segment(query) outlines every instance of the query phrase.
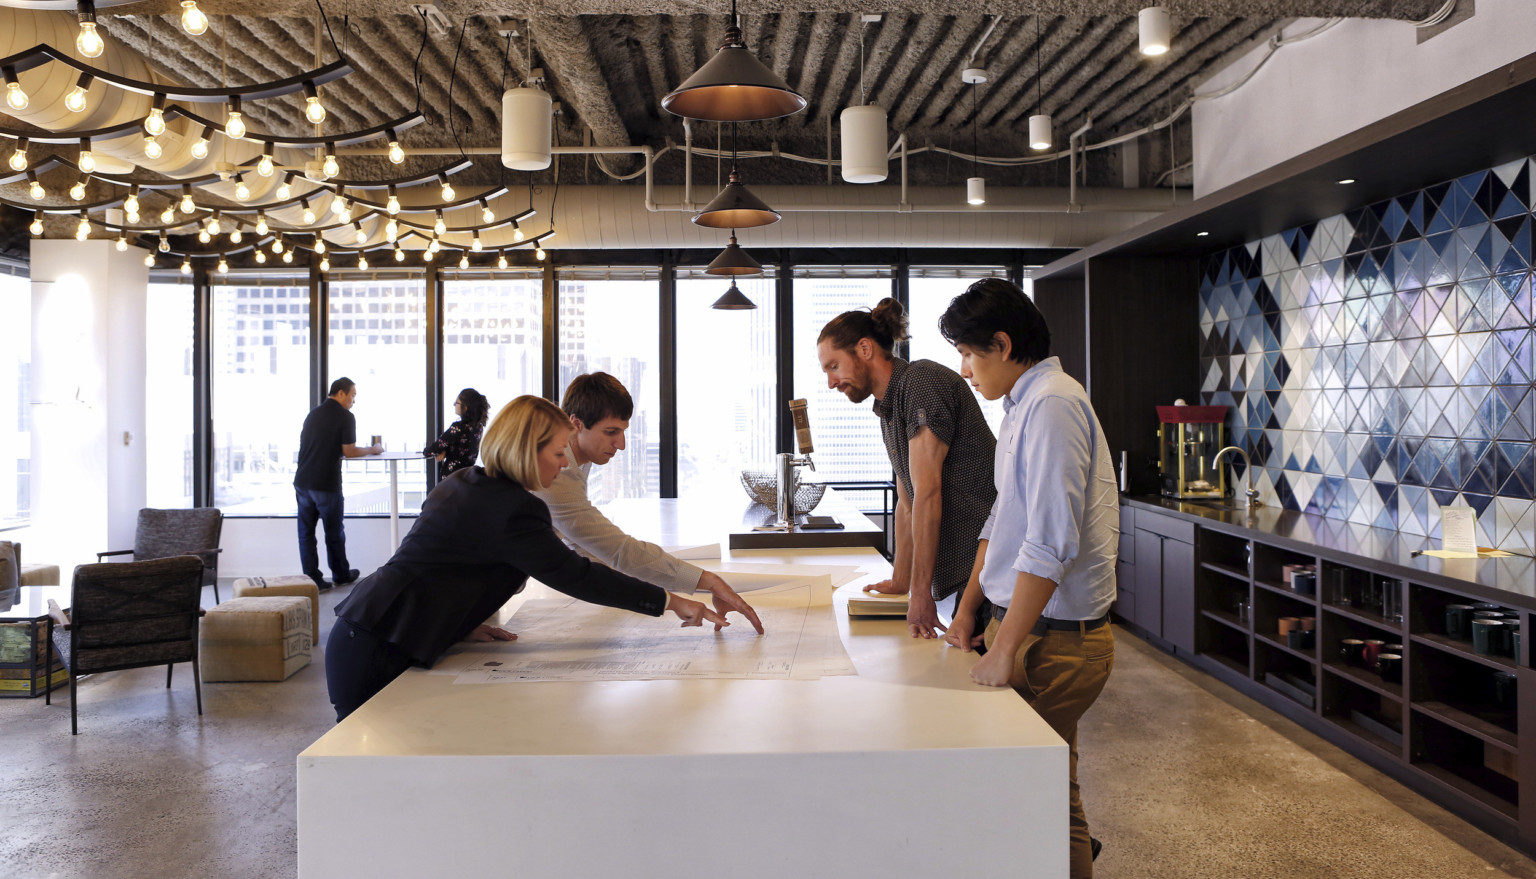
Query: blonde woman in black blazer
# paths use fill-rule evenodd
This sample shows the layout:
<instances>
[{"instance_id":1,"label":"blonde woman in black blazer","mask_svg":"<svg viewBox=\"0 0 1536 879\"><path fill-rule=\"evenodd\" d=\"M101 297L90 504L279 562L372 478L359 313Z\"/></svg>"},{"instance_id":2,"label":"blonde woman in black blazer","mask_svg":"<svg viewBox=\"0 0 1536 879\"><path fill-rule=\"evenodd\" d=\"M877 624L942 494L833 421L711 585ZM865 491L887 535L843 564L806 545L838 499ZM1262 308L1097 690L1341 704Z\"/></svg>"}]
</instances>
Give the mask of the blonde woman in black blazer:
<instances>
[{"instance_id":1,"label":"blonde woman in black blazer","mask_svg":"<svg viewBox=\"0 0 1536 879\"><path fill-rule=\"evenodd\" d=\"M530 491L548 486L564 467L571 422L560 409L540 397L521 396L506 405L488 427L481 445L482 465L454 472L429 493L416 523L388 563L356 585L336 609L337 620L326 645L326 672L330 698L341 721L411 665L431 667L448 647L459 641L513 640L516 635L483 622L523 588L529 576L584 601L658 617L670 609L688 626L728 623L705 605L594 563L566 547L553 530L547 506Z\"/></svg>"}]
</instances>

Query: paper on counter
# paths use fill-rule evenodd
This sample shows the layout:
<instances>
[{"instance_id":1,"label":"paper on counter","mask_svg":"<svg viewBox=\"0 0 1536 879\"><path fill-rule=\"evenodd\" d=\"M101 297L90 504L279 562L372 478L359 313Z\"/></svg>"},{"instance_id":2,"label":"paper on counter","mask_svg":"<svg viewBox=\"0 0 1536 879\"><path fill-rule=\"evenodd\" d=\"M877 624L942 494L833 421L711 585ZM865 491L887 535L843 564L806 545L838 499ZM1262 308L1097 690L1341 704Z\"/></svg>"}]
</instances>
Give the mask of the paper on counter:
<instances>
[{"instance_id":1,"label":"paper on counter","mask_svg":"<svg viewBox=\"0 0 1536 879\"><path fill-rule=\"evenodd\" d=\"M1440 508L1442 519L1442 552L1460 554L1446 557L1465 558L1472 558L1477 556L1478 549L1476 545L1476 512L1469 507L1454 507L1446 506Z\"/></svg>"},{"instance_id":2,"label":"paper on counter","mask_svg":"<svg viewBox=\"0 0 1536 879\"><path fill-rule=\"evenodd\" d=\"M697 560L720 559L722 555L720 543L703 545L664 546L664 551L680 560Z\"/></svg>"},{"instance_id":3,"label":"paper on counter","mask_svg":"<svg viewBox=\"0 0 1536 879\"><path fill-rule=\"evenodd\" d=\"M1425 550L1420 554L1445 559L1503 558L1501 557L1509 557L1514 554L1500 550L1485 548L1479 548L1476 552L1471 552L1440 550Z\"/></svg>"}]
</instances>

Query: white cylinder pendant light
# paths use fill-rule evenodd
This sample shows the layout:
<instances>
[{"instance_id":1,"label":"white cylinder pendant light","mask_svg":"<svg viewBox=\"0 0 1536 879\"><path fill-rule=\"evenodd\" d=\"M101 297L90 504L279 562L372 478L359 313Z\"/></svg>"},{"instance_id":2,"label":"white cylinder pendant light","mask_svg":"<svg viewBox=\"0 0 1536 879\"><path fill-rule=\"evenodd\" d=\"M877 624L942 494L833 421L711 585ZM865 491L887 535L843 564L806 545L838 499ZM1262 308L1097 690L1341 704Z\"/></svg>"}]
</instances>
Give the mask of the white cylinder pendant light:
<instances>
[{"instance_id":1,"label":"white cylinder pendant light","mask_svg":"<svg viewBox=\"0 0 1536 879\"><path fill-rule=\"evenodd\" d=\"M1029 142L1031 149L1038 150L1050 149L1052 142L1052 120L1050 115L1046 114L1030 115L1028 122Z\"/></svg>"},{"instance_id":2,"label":"white cylinder pendant light","mask_svg":"<svg viewBox=\"0 0 1536 879\"><path fill-rule=\"evenodd\" d=\"M985 203L985 179L981 177L973 177L967 179L967 202L972 205L981 205Z\"/></svg>"},{"instance_id":3,"label":"white cylinder pendant light","mask_svg":"<svg viewBox=\"0 0 1536 879\"><path fill-rule=\"evenodd\" d=\"M1138 16L1140 52L1144 55L1151 56L1163 55L1169 51L1171 43L1171 24L1170 17L1166 9L1161 7L1148 7L1140 10Z\"/></svg>"},{"instance_id":4,"label":"white cylinder pendant light","mask_svg":"<svg viewBox=\"0 0 1536 879\"><path fill-rule=\"evenodd\" d=\"M530 171L544 170L550 166L552 153L552 100L549 94L541 89L525 87L505 91L502 100L502 165L513 170Z\"/></svg>"},{"instance_id":5,"label":"white cylinder pendant light","mask_svg":"<svg viewBox=\"0 0 1536 879\"><path fill-rule=\"evenodd\" d=\"M841 114L841 173L845 182L862 184L883 182L888 177L887 110L877 105L867 104L845 108Z\"/></svg>"}]
</instances>

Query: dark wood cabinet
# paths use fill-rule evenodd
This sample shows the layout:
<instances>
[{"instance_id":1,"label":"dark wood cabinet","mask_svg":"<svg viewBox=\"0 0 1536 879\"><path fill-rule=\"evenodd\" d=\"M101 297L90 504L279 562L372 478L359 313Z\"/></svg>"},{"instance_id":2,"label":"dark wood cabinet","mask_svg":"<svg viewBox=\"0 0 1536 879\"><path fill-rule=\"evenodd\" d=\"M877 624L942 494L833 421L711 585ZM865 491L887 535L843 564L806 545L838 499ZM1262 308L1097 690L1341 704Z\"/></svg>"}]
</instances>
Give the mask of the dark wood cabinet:
<instances>
[{"instance_id":1,"label":"dark wood cabinet","mask_svg":"<svg viewBox=\"0 0 1536 879\"><path fill-rule=\"evenodd\" d=\"M1131 565L1132 602L1116 609L1121 618L1187 652L1194 649L1194 626L1195 528L1188 523L1174 518L1140 511L1136 516L1131 534L1131 550L1134 559Z\"/></svg>"}]
</instances>

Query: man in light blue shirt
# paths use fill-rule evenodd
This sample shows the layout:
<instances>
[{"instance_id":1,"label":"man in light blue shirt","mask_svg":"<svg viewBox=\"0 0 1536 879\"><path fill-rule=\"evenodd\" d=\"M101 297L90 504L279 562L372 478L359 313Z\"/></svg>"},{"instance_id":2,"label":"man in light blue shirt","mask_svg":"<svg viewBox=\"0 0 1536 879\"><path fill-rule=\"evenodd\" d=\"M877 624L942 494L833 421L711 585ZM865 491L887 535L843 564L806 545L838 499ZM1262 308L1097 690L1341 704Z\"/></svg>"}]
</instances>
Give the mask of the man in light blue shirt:
<instances>
[{"instance_id":1,"label":"man in light blue shirt","mask_svg":"<svg viewBox=\"0 0 1536 879\"><path fill-rule=\"evenodd\" d=\"M953 301L940 320L940 331L961 353L961 374L988 400L1004 399L1005 415L998 435L994 468L997 497L982 531L971 576L945 640L967 652L982 641L989 651L972 669L973 680L988 686L1013 686L1070 746L1071 879L1089 879L1098 843L1090 837L1077 782L1077 724L1103 689L1113 665L1114 645L1107 614L1115 595L1115 561L1118 538L1118 496L1108 446L1084 387L1062 371L1058 358L1049 356L1049 329L1037 308L1014 284L998 279L983 279ZM978 636L976 614L984 595L995 607L982 635Z\"/></svg>"}]
</instances>

